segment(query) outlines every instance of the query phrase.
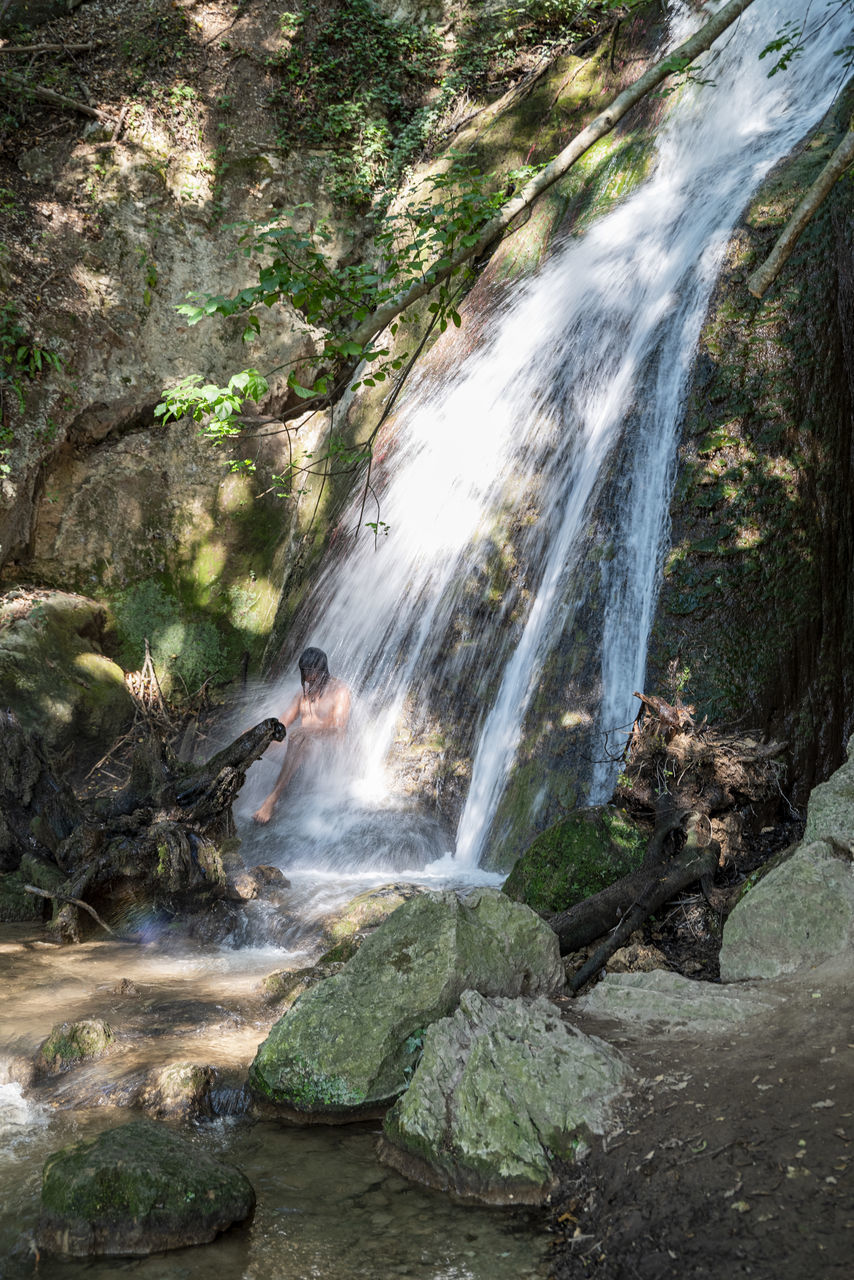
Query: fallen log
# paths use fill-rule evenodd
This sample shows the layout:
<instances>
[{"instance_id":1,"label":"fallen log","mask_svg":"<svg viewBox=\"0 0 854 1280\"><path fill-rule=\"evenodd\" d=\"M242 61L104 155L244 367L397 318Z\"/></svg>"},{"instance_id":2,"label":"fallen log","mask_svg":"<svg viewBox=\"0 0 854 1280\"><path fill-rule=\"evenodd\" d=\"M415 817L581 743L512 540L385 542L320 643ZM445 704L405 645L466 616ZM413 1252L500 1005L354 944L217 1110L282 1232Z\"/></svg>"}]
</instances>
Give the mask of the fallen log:
<instances>
[{"instance_id":1,"label":"fallen log","mask_svg":"<svg viewBox=\"0 0 854 1280\"><path fill-rule=\"evenodd\" d=\"M684 848L664 865L645 865L640 872L624 879L636 882L645 875L646 883L634 901L625 911L616 927L576 973L568 979L569 990L574 994L602 969L607 961L650 916L669 900L691 885L712 876L718 864L720 848L716 842L708 840L702 831L703 815L691 814L688 820L688 832ZM577 950L591 940L579 941L580 932L573 932L573 921L564 919L559 926L554 919L552 925L558 933L562 954ZM587 907L592 900L578 904L579 908ZM577 908L563 915L570 918Z\"/></svg>"}]
</instances>

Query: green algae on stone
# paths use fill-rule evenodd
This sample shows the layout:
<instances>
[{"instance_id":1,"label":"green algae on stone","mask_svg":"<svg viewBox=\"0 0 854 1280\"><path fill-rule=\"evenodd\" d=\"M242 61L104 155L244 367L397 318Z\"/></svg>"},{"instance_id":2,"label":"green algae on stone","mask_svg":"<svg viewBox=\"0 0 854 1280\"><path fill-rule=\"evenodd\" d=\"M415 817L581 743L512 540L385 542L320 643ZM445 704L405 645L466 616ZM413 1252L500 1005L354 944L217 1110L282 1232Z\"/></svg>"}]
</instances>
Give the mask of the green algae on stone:
<instances>
[{"instance_id":1,"label":"green algae on stone","mask_svg":"<svg viewBox=\"0 0 854 1280\"><path fill-rule=\"evenodd\" d=\"M108 620L105 611L95 600L57 591L40 593L26 609L21 607L20 593L11 593L0 601L0 703L14 711L24 728L38 732L51 751L62 752L73 747L77 763L100 754L125 730L134 716L134 704L124 682L124 671L101 652Z\"/></svg>"},{"instance_id":2,"label":"green algae on stone","mask_svg":"<svg viewBox=\"0 0 854 1280\"><path fill-rule=\"evenodd\" d=\"M334 913L324 924L324 931L333 943L343 942L363 930L377 926L405 902L423 892L422 888L416 885L394 883L367 890L355 896Z\"/></svg>"},{"instance_id":3,"label":"green algae on stone","mask_svg":"<svg viewBox=\"0 0 854 1280\"><path fill-rule=\"evenodd\" d=\"M20 871L7 874L0 875L0 923L40 923L45 919L45 900L24 890L25 879Z\"/></svg>"},{"instance_id":4,"label":"green algae on stone","mask_svg":"<svg viewBox=\"0 0 854 1280\"><path fill-rule=\"evenodd\" d=\"M55 1026L40 1048L39 1057L42 1065L52 1071L64 1070L77 1063L103 1054L115 1040L111 1027L104 1021L92 1019L75 1022L66 1022Z\"/></svg>"},{"instance_id":5,"label":"green algae on stone","mask_svg":"<svg viewBox=\"0 0 854 1280\"><path fill-rule=\"evenodd\" d=\"M466 990L455 1014L434 1024L426 1033L422 1056L407 1092L386 1115L381 1157L404 1174L444 1190L495 1204L542 1203L556 1184L555 1159L572 1160L591 1133L604 1132L616 1102L629 1080L629 1072L615 1051L564 1023L555 1005L542 998L534 1000L487 998Z\"/></svg>"},{"instance_id":6,"label":"green algae on stone","mask_svg":"<svg viewBox=\"0 0 854 1280\"><path fill-rule=\"evenodd\" d=\"M42 1186L42 1210L36 1234L39 1248L68 1257L138 1255L207 1242L234 1223L244 1221L256 1203L253 1189L241 1172L206 1153L198 1144L149 1121L138 1121L104 1133L94 1140L67 1147L49 1157L44 1168Z\"/></svg>"},{"instance_id":7,"label":"green algae on stone","mask_svg":"<svg viewBox=\"0 0 854 1280\"><path fill-rule=\"evenodd\" d=\"M364 943L342 971L304 992L259 1048L250 1070L249 1083L257 1092L291 1111L334 1120L360 1114L380 1114L405 1087L419 1056L422 1030L454 1009L463 990L474 988L490 994L550 993L564 984L556 936L534 913L493 890L480 889L461 901L453 892L425 893L406 901Z\"/></svg>"},{"instance_id":8,"label":"green algae on stone","mask_svg":"<svg viewBox=\"0 0 854 1280\"><path fill-rule=\"evenodd\" d=\"M609 806L579 811L559 822L538 836L516 863L503 887L503 892L516 901L522 901L536 911L551 912L563 911L639 867L646 851L647 837L620 811Z\"/></svg>"}]
</instances>

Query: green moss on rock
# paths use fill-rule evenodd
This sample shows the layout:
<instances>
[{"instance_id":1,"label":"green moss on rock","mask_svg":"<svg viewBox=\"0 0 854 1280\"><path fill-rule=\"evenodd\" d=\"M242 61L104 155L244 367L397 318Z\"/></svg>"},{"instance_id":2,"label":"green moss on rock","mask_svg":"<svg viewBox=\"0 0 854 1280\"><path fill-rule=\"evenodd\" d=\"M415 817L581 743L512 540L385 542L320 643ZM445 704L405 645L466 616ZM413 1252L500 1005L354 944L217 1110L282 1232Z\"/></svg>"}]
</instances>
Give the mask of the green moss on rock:
<instances>
[{"instance_id":1,"label":"green moss on rock","mask_svg":"<svg viewBox=\"0 0 854 1280\"><path fill-rule=\"evenodd\" d=\"M67 1256L118 1255L144 1255L157 1251L208 1242L234 1222L243 1221L253 1210L255 1198L251 1185L240 1171L217 1160L195 1143L151 1122L139 1121L106 1132L93 1140L62 1149L47 1159L42 1180L42 1212L37 1231L39 1247Z\"/></svg>"},{"instance_id":2,"label":"green moss on rock","mask_svg":"<svg viewBox=\"0 0 854 1280\"><path fill-rule=\"evenodd\" d=\"M620 810L606 807L580 811L557 823L539 836L518 860L503 887L503 892L537 911L554 912L565 910L640 866L646 849L647 837Z\"/></svg>"},{"instance_id":3,"label":"green moss on rock","mask_svg":"<svg viewBox=\"0 0 854 1280\"><path fill-rule=\"evenodd\" d=\"M64 1070L81 1061L101 1055L109 1048L115 1038L111 1028L106 1022L98 1020L83 1020L78 1022L68 1022L55 1026L39 1050L39 1055L42 1065L53 1071Z\"/></svg>"},{"instance_id":4,"label":"green moss on rock","mask_svg":"<svg viewBox=\"0 0 854 1280\"><path fill-rule=\"evenodd\" d=\"M39 923L43 921L45 913L45 900L24 890L25 877L19 871L0 876L0 923Z\"/></svg>"}]
</instances>

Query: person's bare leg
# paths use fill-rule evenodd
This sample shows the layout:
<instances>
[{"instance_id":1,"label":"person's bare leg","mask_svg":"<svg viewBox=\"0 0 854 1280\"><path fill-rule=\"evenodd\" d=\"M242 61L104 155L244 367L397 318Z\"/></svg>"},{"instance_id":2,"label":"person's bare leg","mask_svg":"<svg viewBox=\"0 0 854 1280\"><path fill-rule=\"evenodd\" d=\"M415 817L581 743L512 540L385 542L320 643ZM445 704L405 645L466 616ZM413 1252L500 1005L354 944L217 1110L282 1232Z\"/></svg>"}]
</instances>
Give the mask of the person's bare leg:
<instances>
[{"instance_id":1,"label":"person's bare leg","mask_svg":"<svg viewBox=\"0 0 854 1280\"><path fill-rule=\"evenodd\" d=\"M283 764L273 789L263 802L259 808L252 816L256 823L263 825L269 822L280 798L303 761L307 745L305 739L294 739L288 742L288 746Z\"/></svg>"}]
</instances>

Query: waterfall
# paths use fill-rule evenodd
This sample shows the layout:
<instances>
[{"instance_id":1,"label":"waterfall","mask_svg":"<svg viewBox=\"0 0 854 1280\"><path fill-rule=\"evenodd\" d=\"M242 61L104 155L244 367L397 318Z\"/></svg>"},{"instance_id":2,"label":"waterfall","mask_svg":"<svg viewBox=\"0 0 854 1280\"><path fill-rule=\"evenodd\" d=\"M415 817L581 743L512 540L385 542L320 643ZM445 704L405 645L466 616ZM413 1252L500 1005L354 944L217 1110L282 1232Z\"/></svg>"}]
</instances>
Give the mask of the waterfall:
<instances>
[{"instance_id":1,"label":"waterfall","mask_svg":"<svg viewBox=\"0 0 854 1280\"><path fill-rule=\"evenodd\" d=\"M567 239L538 273L506 299L472 352L444 358L445 378L427 377L406 397L388 458L379 458L377 488L388 536L361 536L323 570L293 631L299 645L316 644L328 651L331 669L354 685L359 711L348 779L302 803L296 795L274 838L294 855L341 868L347 860L401 868L443 853L441 835L405 821L406 803L390 794L384 765L403 715L429 725L440 686L471 722L472 776L456 839L456 866L476 867L523 734L525 716L553 647L578 622L592 548L590 529L606 479L618 486L620 519L610 521L608 557L596 548L600 590L601 663L590 741L633 718L632 691L641 687L665 541L680 420L697 339L732 227L761 178L824 115L840 85L843 70L831 52L847 35L844 14L829 23L785 72L770 79L759 53L787 21L803 17L800 0L757 0L702 61L700 80L679 90L659 132L649 174L630 197L581 236ZM501 530L512 524L515 532L506 596L486 604L490 566L509 552ZM605 799L614 783L614 765L596 763L588 780L591 800ZM670 38L678 43L701 21L685 4L673 7ZM278 710L297 687L293 673L276 696ZM376 822L380 810L396 813L389 832Z\"/></svg>"}]
</instances>

